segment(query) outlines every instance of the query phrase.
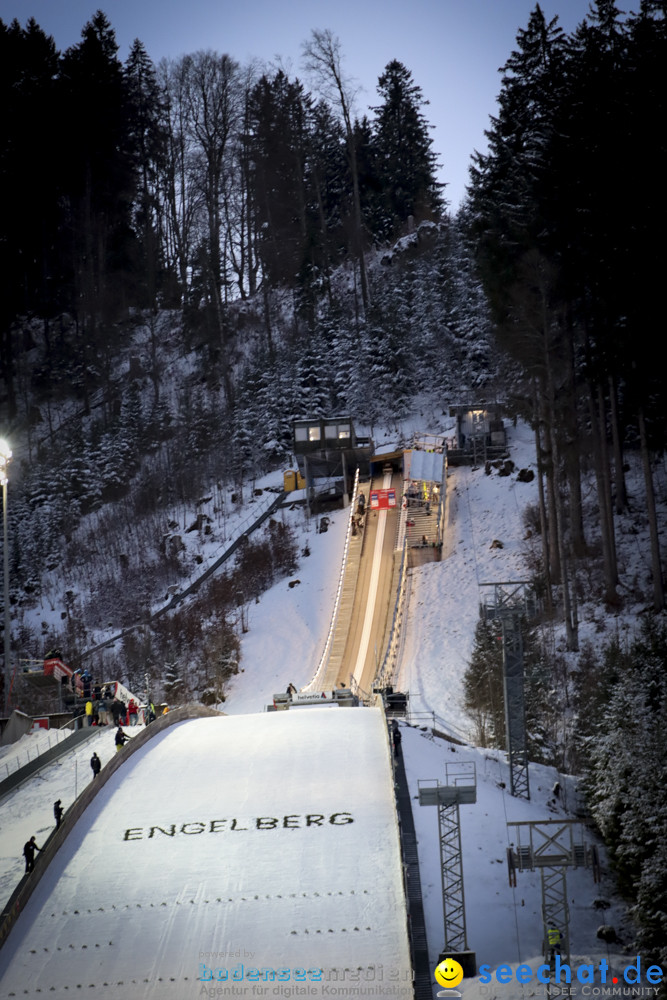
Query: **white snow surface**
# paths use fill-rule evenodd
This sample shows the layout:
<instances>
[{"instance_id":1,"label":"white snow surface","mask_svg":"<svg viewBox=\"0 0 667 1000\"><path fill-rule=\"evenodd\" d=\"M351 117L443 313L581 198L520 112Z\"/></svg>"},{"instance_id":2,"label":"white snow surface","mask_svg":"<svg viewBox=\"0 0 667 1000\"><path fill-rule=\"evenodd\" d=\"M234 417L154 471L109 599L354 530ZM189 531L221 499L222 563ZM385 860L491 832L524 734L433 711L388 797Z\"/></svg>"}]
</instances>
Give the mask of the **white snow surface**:
<instances>
[{"instance_id":1,"label":"white snow surface","mask_svg":"<svg viewBox=\"0 0 667 1000\"><path fill-rule=\"evenodd\" d=\"M114 727L104 727L95 731L90 739L63 757L48 764L32 777L4 797L0 804L0 898L3 904L8 900L24 872L23 844L34 834L40 847L54 826L53 802L60 798L66 810L92 779L90 759L96 751L103 766L115 754ZM22 737L22 746L30 739L35 740L36 735ZM134 730L130 727L125 730L130 737Z\"/></svg>"},{"instance_id":2,"label":"white snow surface","mask_svg":"<svg viewBox=\"0 0 667 1000\"><path fill-rule=\"evenodd\" d=\"M348 508L326 516L330 518L326 533L314 533L311 526L303 525L303 511L292 512L292 521L300 531L300 549L309 548L311 556L302 557L297 571L292 578L282 580L261 597L259 603L248 605L248 631L242 638L241 672L231 680L222 709L227 713L235 714L262 711L271 704L275 693L284 692L291 681L300 689L311 680L324 649L340 574L341 560L349 512Z\"/></svg>"},{"instance_id":3,"label":"white snow surface","mask_svg":"<svg viewBox=\"0 0 667 1000\"><path fill-rule=\"evenodd\" d=\"M313 972L375 961L409 970L409 952L392 776L382 710L315 709L188 721L169 728L136 753L102 788L41 881L0 956L4 995L56 991L94 989L95 997L181 998L196 994L207 969L249 968Z\"/></svg>"},{"instance_id":4,"label":"white snow surface","mask_svg":"<svg viewBox=\"0 0 667 1000\"><path fill-rule=\"evenodd\" d=\"M236 953L219 961L244 962L244 949L265 964L302 961L307 969L335 961L348 967L401 968L399 865L395 850L386 746L376 729L379 716L369 709L311 709L262 715L274 692L310 681L323 647L338 579L347 511L335 513L327 533L319 535L298 511L284 513L312 554L301 559L294 588L283 579L249 609L249 632L243 636L241 668L222 707L227 719L184 723L166 732L120 769L79 822L0 955L0 996L35 996L39 977L41 995L186 997L225 983L197 983L198 952ZM427 729L403 725L403 751L414 807L430 956L434 968L444 943L436 810L417 806L418 779L444 779L444 763L467 760L477 765L478 803L460 807L468 941L480 964L541 964L542 932L539 873L520 873L516 890L509 888L504 854L513 837L507 821L574 816L578 799L574 781L546 766L530 765L531 801L512 799L505 755L430 738ZM462 703L462 677L471 652L483 583L525 579L528 545L521 512L537 499L536 485L468 468L456 468L448 476L448 517L442 561L413 570L398 687L410 690L410 707L425 724L429 712L465 734L471 731ZM21 876L21 845L33 832L42 837L53 827L52 804L60 796L66 808L91 773L88 762L94 748L105 762L114 751L113 732L101 732L89 744L49 767L3 800L0 810L0 890L5 901ZM607 960L616 975L635 957L628 946L605 946L595 935L600 923L611 924L627 943L633 935L605 868L597 887L589 870L575 869L567 877L573 966ZM354 824L243 831L236 847L231 832L147 836L149 826L345 811L355 814ZM546 986L491 983L483 987L476 976L459 987L470 1000L546 996ZM533 434L521 424L509 429L511 456L517 467L534 467ZM374 933L371 954L364 949L363 919L350 930L353 912L373 872L379 875L362 911ZM120 956L122 987L102 987L111 953ZM51 993L41 967L55 970L75 987ZM580 635L597 635L600 617L582 606ZM648 547L638 545L634 557L638 578L648 575ZM239 983L227 995L262 995ZM575 979L568 996L591 996ZM630 608L615 628L626 629L636 609ZM126 829L141 829L141 839L123 841ZM395 428L402 441L421 425ZM129 992L132 978L143 983L143 992ZM558 779L563 792L557 801L551 791ZM610 905L602 912L593 906L600 898ZM275 995L291 996L285 983ZM299 892L328 894L306 899ZM78 908L76 934L70 920ZM62 947L62 962L50 953Z\"/></svg>"}]
</instances>

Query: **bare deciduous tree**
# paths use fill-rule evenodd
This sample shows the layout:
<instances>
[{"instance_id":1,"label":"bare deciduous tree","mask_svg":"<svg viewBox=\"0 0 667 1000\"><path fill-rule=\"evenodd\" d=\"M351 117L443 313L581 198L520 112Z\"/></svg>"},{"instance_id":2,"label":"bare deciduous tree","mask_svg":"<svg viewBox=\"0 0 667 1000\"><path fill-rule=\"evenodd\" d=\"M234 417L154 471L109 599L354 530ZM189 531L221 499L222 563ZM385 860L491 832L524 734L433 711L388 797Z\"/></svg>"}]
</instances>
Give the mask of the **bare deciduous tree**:
<instances>
[{"instance_id":1,"label":"bare deciduous tree","mask_svg":"<svg viewBox=\"0 0 667 1000\"><path fill-rule=\"evenodd\" d=\"M355 91L350 80L345 77L342 70L340 41L330 29L321 30L313 29L310 40L303 44L304 63L308 72L312 75L315 89L326 102L337 109L344 126L348 158L352 178L356 249L359 262L361 294L364 308L368 306L369 296L364 254L363 225L361 207L353 112Z\"/></svg>"}]
</instances>

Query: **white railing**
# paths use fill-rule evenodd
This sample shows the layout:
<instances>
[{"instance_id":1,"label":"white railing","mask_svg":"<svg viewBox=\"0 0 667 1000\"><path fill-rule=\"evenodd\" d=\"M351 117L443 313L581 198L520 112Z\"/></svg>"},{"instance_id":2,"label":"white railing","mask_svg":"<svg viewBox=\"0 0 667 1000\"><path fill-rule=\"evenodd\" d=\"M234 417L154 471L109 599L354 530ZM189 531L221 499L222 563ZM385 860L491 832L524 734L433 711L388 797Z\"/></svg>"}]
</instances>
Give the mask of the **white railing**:
<instances>
[{"instance_id":1,"label":"white railing","mask_svg":"<svg viewBox=\"0 0 667 1000\"><path fill-rule=\"evenodd\" d=\"M3 780L22 768L71 735L72 730L68 728L73 724L69 722L61 729L48 730L44 735L37 736L30 740L30 745L23 745L14 752L10 751L0 759L0 780Z\"/></svg>"},{"instance_id":2,"label":"white railing","mask_svg":"<svg viewBox=\"0 0 667 1000\"><path fill-rule=\"evenodd\" d=\"M337 621L349 550L350 539L352 535L352 523L355 515L359 481L359 469L357 468L354 481L352 499L350 505L350 510L342 560L341 569L330 626L322 655L312 680L305 686L300 690L307 691L314 689L322 673L326 670Z\"/></svg>"},{"instance_id":3,"label":"white railing","mask_svg":"<svg viewBox=\"0 0 667 1000\"><path fill-rule=\"evenodd\" d=\"M472 741L470 733L457 726L450 722L446 721L432 711L416 711L408 710L405 716L406 720L412 725L421 727L425 725L432 730L441 732L443 735L451 737L455 740L466 745L470 745Z\"/></svg>"},{"instance_id":4,"label":"white railing","mask_svg":"<svg viewBox=\"0 0 667 1000\"><path fill-rule=\"evenodd\" d=\"M385 687L393 682L397 665L407 585L407 569L408 553L407 538L403 538L401 561L399 575L399 580L389 640L387 650L381 667L376 680L376 686Z\"/></svg>"}]
</instances>

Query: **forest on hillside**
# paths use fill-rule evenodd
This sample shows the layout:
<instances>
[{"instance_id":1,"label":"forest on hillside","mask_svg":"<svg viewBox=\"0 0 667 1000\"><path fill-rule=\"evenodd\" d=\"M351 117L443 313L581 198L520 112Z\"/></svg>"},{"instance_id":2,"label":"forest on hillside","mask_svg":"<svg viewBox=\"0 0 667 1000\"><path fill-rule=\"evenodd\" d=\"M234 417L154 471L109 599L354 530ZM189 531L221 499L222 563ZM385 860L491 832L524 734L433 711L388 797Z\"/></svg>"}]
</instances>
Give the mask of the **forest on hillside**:
<instances>
[{"instance_id":1,"label":"forest on hillside","mask_svg":"<svg viewBox=\"0 0 667 1000\"><path fill-rule=\"evenodd\" d=\"M544 714L556 710L569 737L578 729L586 740L576 759L588 776L593 814L610 842L646 948L665 962L664 845L667 841L664 662L661 495L655 472L665 448L667 404L655 333L660 327L665 223L667 10L664 0L640 0L637 11L623 15L613 0L595 0L586 19L568 35L536 5L503 68L486 150L472 154L468 197L456 216L448 213L429 134L425 99L409 68L391 59L377 83L377 105L355 116L339 41L330 31L313 31L303 50L312 90L280 69L262 71L210 50L154 65L140 40L121 64L112 24L101 10L83 28L80 43L61 53L35 22L0 24L0 179L12 202L0 219L0 362L2 431L14 442L9 549L14 649L39 657L47 643L66 643L74 663L100 625L125 626L186 573L177 553L164 544L168 509L197 504L211 489L243 498L256 476L289 460L293 417L347 413L372 429L424 404L501 399L507 416L524 417L534 430L540 503L532 527L540 544L533 575L545 616L563 623L568 662L578 677L573 705L553 700L553 664L535 659L535 734L541 749ZM126 677L151 670L170 694L215 697L239 647L231 623L236 584L232 575L205 593L198 615L180 611L140 638L128 638L118 653ZM591 599L611 613L639 601L648 621L632 648L579 649L578 608ZM650 580L629 579L618 556L617 523L622 518L648 527L652 570ZM250 548L242 570L261 586L293 567L297 554L289 538L274 529L269 570ZM22 613L48 590L64 621L60 634L30 630ZM641 461L642 487L630 495L625 476L629 454ZM622 796L632 791L634 821L628 821Z\"/></svg>"}]
</instances>

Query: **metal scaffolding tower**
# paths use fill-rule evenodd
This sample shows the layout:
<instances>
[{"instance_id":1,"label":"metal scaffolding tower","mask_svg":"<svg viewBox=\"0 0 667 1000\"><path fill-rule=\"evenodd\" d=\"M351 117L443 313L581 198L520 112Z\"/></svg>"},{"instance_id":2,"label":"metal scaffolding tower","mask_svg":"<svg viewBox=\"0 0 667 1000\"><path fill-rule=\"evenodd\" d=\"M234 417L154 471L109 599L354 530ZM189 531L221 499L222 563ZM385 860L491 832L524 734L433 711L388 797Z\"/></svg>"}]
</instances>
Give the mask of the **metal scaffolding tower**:
<instances>
[{"instance_id":1,"label":"metal scaffolding tower","mask_svg":"<svg viewBox=\"0 0 667 1000\"><path fill-rule=\"evenodd\" d=\"M419 780L419 805L429 806L436 805L438 809L438 817L444 925L444 947L439 960L449 957L456 959L462 965L465 976L473 976L476 972L475 954L468 949L466 923L459 805L476 803L476 771L474 762L445 765L445 784L441 784L439 779Z\"/></svg>"},{"instance_id":2,"label":"metal scaffolding tower","mask_svg":"<svg viewBox=\"0 0 667 1000\"><path fill-rule=\"evenodd\" d=\"M551 961L549 943L549 929L557 929L560 933L560 953L570 963L569 914L567 895L566 873L567 867L584 867L592 869L595 883L600 879L599 855L596 846L584 842L584 826L577 820L545 820L507 823L516 829L515 842L507 850L509 882L511 887L516 887L516 871L540 869L542 893L543 940L545 961Z\"/></svg>"},{"instance_id":3,"label":"metal scaffolding tower","mask_svg":"<svg viewBox=\"0 0 667 1000\"><path fill-rule=\"evenodd\" d=\"M480 615L484 620L499 620L501 624L503 645L503 676L507 751L510 771L510 791L513 796L530 799L525 717L523 647L521 627L522 619L535 612L530 601L527 582L519 581L512 583L479 584L483 587L492 586L494 590L494 600L492 604L481 604Z\"/></svg>"},{"instance_id":4,"label":"metal scaffolding tower","mask_svg":"<svg viewBox=\"0 0 667 1000\"><path fill-rule=\"evenodd\" d=\"M543 929L543 942L545 961L550 961L549 936L549 930L554 928L558 930L561 936L560 941L560 953L568 964L570 963L569 912L567 898L566 867L554 868L541 868L542 909Z\"/></svg>"}]
</instances>

